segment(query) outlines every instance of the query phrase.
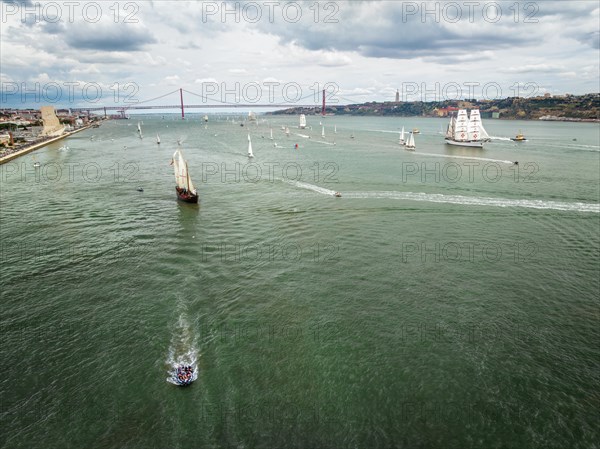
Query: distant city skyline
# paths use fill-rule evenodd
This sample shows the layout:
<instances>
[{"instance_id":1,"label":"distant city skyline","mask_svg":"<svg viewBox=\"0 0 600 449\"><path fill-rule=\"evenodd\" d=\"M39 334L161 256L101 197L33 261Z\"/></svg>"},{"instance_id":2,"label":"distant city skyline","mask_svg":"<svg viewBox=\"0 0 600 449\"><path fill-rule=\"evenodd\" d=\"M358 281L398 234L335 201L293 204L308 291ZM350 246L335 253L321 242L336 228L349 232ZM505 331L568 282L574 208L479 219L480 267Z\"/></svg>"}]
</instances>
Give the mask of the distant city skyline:
<instances>
[{"instance_id":1,"label":"distant city skyline","mask_svg":"<svg viewBox=\"0 0 600 449\"><path fill-rule=\"evenodd\" d=\"M581 94L599 91L599 7L597 2L480 2L480 6L458 2L321 2L126 2L118 9L112 4L55 2L3 1L0 33L2 100L0 107L34 107L40 104L52 104L58 107L79 107L95 104L125 104L157 97L182 87L201 96L192 102L281 103L319 102L319 90L327 86L329 99L343 104L370 101L427 101L460 98L497 98L551 94Z\"/></svg>"}]
</instances>

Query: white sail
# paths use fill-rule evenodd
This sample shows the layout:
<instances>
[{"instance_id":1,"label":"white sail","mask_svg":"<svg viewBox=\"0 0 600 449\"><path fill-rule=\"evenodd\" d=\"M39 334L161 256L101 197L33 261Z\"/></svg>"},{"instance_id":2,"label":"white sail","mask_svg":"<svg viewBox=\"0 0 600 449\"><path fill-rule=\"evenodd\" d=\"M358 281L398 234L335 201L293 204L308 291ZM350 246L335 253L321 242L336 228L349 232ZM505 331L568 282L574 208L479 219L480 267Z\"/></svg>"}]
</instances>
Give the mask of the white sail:
<instances>
[{"instance_id":1,"label":"white sail","mask_svg":"<svg viewBox=\"0 0 600 449\"><path fill-rule=\"evenodd\" d=\"M489 135L483 126L479 110L472 110L471 113L471 119L477 122L479 134L478 139L474 139L472 140L490 141L491 139Z\"/></svg>"},{"instance_id":2,"label":"white sail","mask_svg":"<svg viewBox=\"0 0 600 449\"><path fill-rule=\"evenodd\" d=\"M465 109L461 109L458 113L455 123L454 130L454 140L459 141L468 141L468 125L469 119L468 121L467 113Z\"/></svg>"},{"instance_id":3,"label":"white sail","mask_svg":"<svg viewBox=\"0 0 600 449\"><path fill-rule=\"evenodd\" d=\"M254 157L252 148L252 144L251 139L249 133L248 135L248 157L252 158Z\"/></svg>"},{"instance_id":4,"label":"white sail","mask_svg":"<svg viewBox=\"0 0 600 449\"><path fill-rule=\"evenodd\" d=\"M271 127L270 132L270 140L273 140L273 130Z\"/></svg>"},{"instance_id":5,"label":"white sail","mask_svg":"<svg viewBox=\"0 0 600 449\"><path fill-rule=\"evenodd\" d=\"M409 133L408 142L407 140L406 147L408 149L414 149L416 148L415 144L414 135L413 133Z\"/></svg>"},{"instance_id":6,"label":"white sail","mask_svg":"<svg viewBox=\"0 0 600 449\"><path fill-rule=\"evenodd\" d=\"M288 135L289 137L290 133L289 127L286 127L285 130L286 135Z\"/></svg>"},{"instance_id":7,"label":"white sail","mask_svg":"<svg viewBox=\"0 0 600 449\"><path fill-rule=\"evenodd\" d=\"M454 135L455 124L455 120L452 116L448 125L445 137L449 139L452 139Z\"/></svg>"},{"instance_id":8,"label":"white sail","mask_svg":"<svg viewBox=\"0 0 600 449\"><path fill-rule=\"evenodd\" d=\"M173 156L173 163L176 182L177 187L182 189L186 189L188 192L195 193L195 189L191 180L188 169L187 163L184 159L182 154L180 150L176 150Z\"/></svg>"},{"instance_id":9,"label":"white sail","mask_svg":"<svg viewBox=\"0 0 600 449\"><path fill-rule=\"evenodd\" d=\"M479 141L481 137L480 134L480 127L481 121L479 111L475 109L471 111L467 128L468 132L468 141Z\"/></svg>"},{"instance_id":10,"label":"white sail","mask_svg":"<svg viewBox=\"0 0 600 449\"><path fill-rule=\"evenodd\" d=\"M306 121L306 116L303 114L300 115L299 124L299 128L301 129L305 129L306 127L307 122Z\"/></svg>"},{"instance_id":11,"label":"white sail","mask_svg":"<svg viewBox=\"0 0 600 449\"><path fill-rule=\"evenodd\" d=\"M405 144L405 129L406 128L402 127L402 130L400 134L399 140L399 144L401 145Z\"/></svg>"},{"instance_id":12,"label":"white sail","mask_svg":"<svg viewBox=\"0 0 600 449\"><path fill-rule=\"evenodd\" d=\"M248 120L251 121L256 121L256 116L251 110L248 114Z\"/></svg>"},{"instance_id":13,"label":"white sail","mask_svg":"<svg viewBox=\"0 0 600 449\"><path fill-rule=\"evenodd\" d=\"M334 134L337 134L337 127L338 126L334 125Z\"/></svg>"},{"instance_id":14,"label":"white sail","mask_svg":"<svg viewBox=\"0 0 600 449\"><path fill-rule=\"evenodd\" d=\"M158 144L160 144L161 143L159 134L157 133L156 139L157 143Z\"/></svg>"},{"instance_id":15,"label":"white sail","mask_svg":"<svg viewBox=\"0 0 600 449\"><path fill-rule=\"evenodd\" d=\"M324 138L325 138L325 129L323 124L322 129L321 137Z\"/></svg>"},{"instance_id":16,"label":"white sail","mask_svg":"<svg viewBox=\"0 0 600 449\"><path fill-rule=\"evenodd\" d=\"M203 118L204 122L208 122L208 116L206 115L205 114Z\"/></svg>"}]
</instances>

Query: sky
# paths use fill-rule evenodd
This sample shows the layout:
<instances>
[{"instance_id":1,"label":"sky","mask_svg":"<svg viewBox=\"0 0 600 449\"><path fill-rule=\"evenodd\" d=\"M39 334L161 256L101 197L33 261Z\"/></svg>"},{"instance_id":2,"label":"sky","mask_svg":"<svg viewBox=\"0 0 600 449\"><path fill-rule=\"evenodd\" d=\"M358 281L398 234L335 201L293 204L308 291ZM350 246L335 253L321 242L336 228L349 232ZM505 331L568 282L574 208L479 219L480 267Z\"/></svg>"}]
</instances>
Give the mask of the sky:
<instances>
[{"instance_id":1,"label":"sky","mask_svg":"<svg viewBox=\"0 0 600 449\"><path fill-rule=\"evenodd\" d=\"M263 1L192 2L180 1L66 1L1 1L0 54L1 107L37 107L41 104L52 104L58 107L88 107L139 104L152 105L179 104L179 88L184 89L185 104L319 104L321 90L326 88L328 104L360 103L370 101L394 101L398 89L402 101L429 101L462 98L492 99L519 96L578 94L600 92L600 1L540 1L534 2L440 1L436 2L384 1Z\"/></svg>"}]
</instances>

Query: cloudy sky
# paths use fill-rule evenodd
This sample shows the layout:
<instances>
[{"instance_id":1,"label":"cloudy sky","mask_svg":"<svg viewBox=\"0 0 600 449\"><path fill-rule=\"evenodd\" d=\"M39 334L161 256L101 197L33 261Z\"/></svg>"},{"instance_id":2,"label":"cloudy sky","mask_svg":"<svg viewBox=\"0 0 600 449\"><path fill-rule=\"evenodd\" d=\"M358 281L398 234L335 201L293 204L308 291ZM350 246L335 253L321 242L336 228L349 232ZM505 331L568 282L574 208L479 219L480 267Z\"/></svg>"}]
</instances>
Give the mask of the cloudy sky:
<instances>
[{"instance_id":1,"label":"cloudy sky","mask_svg":"<svg viewBox=\"0 0 600 449\"><path fill-rule=\"evenodd\" d=\"M461 98L494 98L521 95L599 92L600 32L599 3L595 1L479 2L455 2L347 1L187 2L179 1L63 2L3 1L0 28L0 80L2 84L2 106L52 104L59 106L80 106L94 103L103 105L151 99L184 88L187 102L196 104L221 102L316 103L315 92L327 85L330 99L342 103L393 100L397 89L401 90L403 100ZM171 94L150 104L178 104L178 94Z\"/></svg>"}]
</instances>

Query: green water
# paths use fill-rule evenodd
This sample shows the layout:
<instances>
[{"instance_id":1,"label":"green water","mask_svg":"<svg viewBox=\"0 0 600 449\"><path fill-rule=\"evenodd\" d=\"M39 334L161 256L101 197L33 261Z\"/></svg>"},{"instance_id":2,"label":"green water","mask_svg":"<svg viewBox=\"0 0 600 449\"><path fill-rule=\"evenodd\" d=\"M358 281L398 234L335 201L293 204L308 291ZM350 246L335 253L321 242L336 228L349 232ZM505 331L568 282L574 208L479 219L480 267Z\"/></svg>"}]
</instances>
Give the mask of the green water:
<instances>
[{"instance_id":1,"label":"green water","mask_svg":"<svg viewBox=\"0 0 600 449\"><path fill-rule=\"evenodd\" d=\"M598 124L485 121L490 135L499 137L482 150L447 147L438 133L446 120L337 117L308 117L313 130L295 130L296 118L276 117L245 128L214 115L206 128L197 115L184 122L169 116L142 117L144 140L137 138L136 120L108 122L2 166L0 184L2 381L0 444L7 448L193 448L216 447L300 448L385 447L461 448L594 447L600 437L597 424L600 386L599 285L600 240L599 203L600 138ZM202 203L197 206L182 204L175 198L173 170L169 163L179 138ZM173 361L197 357L199 379L186 389L165 382ZM420 129L414 154L397 144L400 127ZM255 158L250 166L246 154L248 131L252 137ZM531 141L517 144L506 139L521 130ZM280 126L290 125L292 137L286 137ZM322 139L319 121L324 120L326 137Z\"/></svg>"}]
</instances>

